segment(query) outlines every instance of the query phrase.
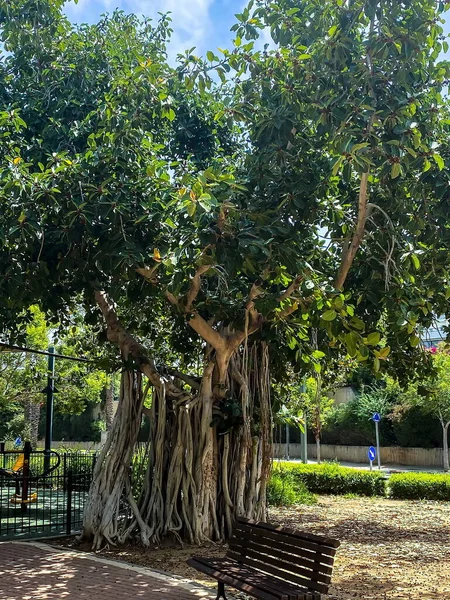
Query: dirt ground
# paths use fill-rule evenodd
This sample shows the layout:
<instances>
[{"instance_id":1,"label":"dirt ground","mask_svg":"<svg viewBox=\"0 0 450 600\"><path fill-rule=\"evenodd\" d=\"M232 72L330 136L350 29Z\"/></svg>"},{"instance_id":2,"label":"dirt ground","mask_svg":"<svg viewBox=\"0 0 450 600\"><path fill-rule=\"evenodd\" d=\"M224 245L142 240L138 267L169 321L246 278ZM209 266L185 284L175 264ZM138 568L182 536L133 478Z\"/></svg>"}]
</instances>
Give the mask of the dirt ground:
<instances>
[{"instance_id":1,"label":"dirt ground","mask_svg":"<svg viewBox=\"0 0 450 600\"><path fill-rule=\"evenodd\" d=\"M365 498L350 499L334 497L320 497L318 504L313 506L300 506L271 510L270 515L271 522L337 538L343 543L338 552L329 595L323 600L346 600L350 599L373 600L450 600L450 504L424 501L401 501ZM100 551L103 556L121 560L176 574L211 586L211 580L187 566L185 562L191 555L223 556L227 547L219 545L200 548L185 547L170 546L146 549L134 546ZM85 546L81 547L72 539L57 542L83 550L90 550Z\"/></svg>"}]
</instances>

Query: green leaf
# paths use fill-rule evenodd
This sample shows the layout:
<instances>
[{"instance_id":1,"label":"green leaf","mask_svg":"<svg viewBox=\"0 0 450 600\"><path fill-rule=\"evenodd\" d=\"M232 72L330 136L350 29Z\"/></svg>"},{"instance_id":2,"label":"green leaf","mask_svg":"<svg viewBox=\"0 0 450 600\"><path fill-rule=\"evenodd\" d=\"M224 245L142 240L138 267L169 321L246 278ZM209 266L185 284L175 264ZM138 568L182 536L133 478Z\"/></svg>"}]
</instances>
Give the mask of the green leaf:
<instances>
[{"instance_id":1,"label":"green leaf","mask_svg":"<svg viewBox=\"0 0 450 600\"><path fill-rule=\"evenodd\" d=\"M381 360L377 357L375 357L373 363L373 368L376 373L379 372L381 364L380 361Z\"/></svg>"},{"instance_id":2,"label":"green leaf","mask_svg":"<svg viewBox=\"0 0 450 600\"><path fill-rule=\"evenodd\" d=\"M333 25L328 31L328 36L331 37L335 34L338 28L337 25Z\"/></svg>"},{"instance_id":3,"label":"green leaf","mask_svg":"<svg viewBox=\"0 0 450 600\"><path fill-rule=\"evenodd\" d=\"M390 348L388 345L380 350L378 356L381 360L385 360L388 356L390 353Z\"/></svg>"},{"instance_id":4,"label":"green leaf","mask_svg":"<svg viewBox=\"0 0 450 600\"><path fill-rule=\"evenodd\" d=\"M332 321L336 318L337 314L335 310L331 309L326 311L321 315L321 318L325 321Z\"/></svg>"},{"instance_id":5,"label":"green leaf","mask_svg":"<svg viewBox=\"0 0 450 600\"><path fill-rule=\"evenodd\" d=\"M191 217L195 215L196 210L197 206L196 202L189 202L187 205L187 211L189 216Z\"/></svg>"},{"instance_id":6,"label":"green leaf","mask_svg":"<svg viewBox=\"0 0 450 600\"><path fill-rule=\"evenodd\" d=\"M420 339L418 336L414 335L410 337L410 343L411 347L415 348L416 347L420 344Z\"/></svg>"},{"instance_id":7,"label":"green leaf","mask_svg":"<svg viewBox=\"0 0 450 600\"><path fill-rule=\"evenodd\" d=\"M365 329L365 325L363 321L358 317L352 317L349 322L351 326L355 329L359 331L363 331Z\"/></svg>"},{"instance_id":8,"label":"green leaf","mask_svg":"<svg viewBox=\"0 0 450 600\"><path fill-rule=\"evenodd\" d=\"M215 60L215 56L213 52L211 51L207 51L207 54L206 54L208 61L213 62Z\"/></svg>"},{"instance_id":9,"label":"green leaf","mask_svg":"<svg viewBox=\"0 0 450 600\"><path fill-rule=\"evenodd\" d=\"M312 354L313 358L318 359L320 359L326 356L325 353L319 350L314 350Z\"/></svg>"},{"instance_id":10,"label":"green leaf","mask_svg":"<svg viewBox=\"0 0 450 600\"><path fill-rule=\"evenodd\" d=\"M320 363L313 363L313 367L316 372L316 373L320 374L322 369Z\"/></svg>"},{"instance_id":11,"label":"green leaf","mask_svg":"<svg viewBox=\"0 0 450 600\"><path fill-rule=\"evenodd\" d=\"M442 157L438 154L434 154L433 157L439 169L439 170L443 170L445 166L445 163Z\"/></svg>"},{"instance_id":12,"label":"green leaf","mask_svg":"<svg viewBox=\"0 0 450 600\"><path fill-rule=\"evenodd\" d=\"M369 349L365 346L363 345L358 348L358 358L362 361L364 361L368 359L369 357Z\"/></svg>"},{"instance_id":13,"label":"green leaf","mask_svg":"<svg viewBox=\"0 0 450 600\"><path fill-rule=\"evenodd\" d=\"M414 266L416 270L419 270L421 265L418 256L415 254L411 254L411 259Z\"/></svg>"},{"instance_id":14,"label":"green leaf","mask_svg":"<svg viewBox=\"0 0 450 600\"><path fill-rule=\"evenodd\" d=\"M378 344L379 344L381 337L380 333L378 332L371 332L367 337L367 343L374 346Z\"/></svg>"},{"instance_id":15,"label":"green leaf","mask_svg":"<svg viewBox=\"0 0 450 600\"><path fill-rule=\"evenodd\" d=\"M340 156L334 164L332 170L332 175L335 176L336 176L345 158L344 156Z\"/></svg>"},{"instance_id":16,"label":"green leaf","mask_svg":"<svg viewBox=\"0 0 450 600\"><path fill-rule=\"evenodd\" d=\"M400 175L401 169L400 163L396 162L392 164L391 171L391 179L395 179Z\"/></svg>"}]
</instances>

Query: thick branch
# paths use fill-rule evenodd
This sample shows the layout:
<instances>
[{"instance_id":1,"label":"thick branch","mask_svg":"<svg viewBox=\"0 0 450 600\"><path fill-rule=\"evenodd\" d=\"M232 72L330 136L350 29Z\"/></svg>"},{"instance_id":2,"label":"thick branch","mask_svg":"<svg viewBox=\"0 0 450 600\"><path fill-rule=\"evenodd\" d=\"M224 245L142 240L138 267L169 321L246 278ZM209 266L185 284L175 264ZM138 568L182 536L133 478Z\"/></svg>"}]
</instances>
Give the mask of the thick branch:
<instances>
[{"instance_id":1,"label":"thick branch","mask_svg":"<svg viewBox=\"0 0 450 600\"><path fill-rule=\"evenodd\" d=\"M118 318L115 308L104 291L95 291L95 297L96 301L103 315L107 329L107 336L110 341L119 347L120 350L125 357L132 357L136 362L141 372L146 375L151 383L156 387L161 387L161 385L166 385L167 390L171 395L178 396L184 393L169 382L165 381L155 367L153 362L147 355L145 347L139 342L123 327Z\"/></svg>"},{"instance_id":2,"label":"thick branch","mask_svg":"<svg viewBox=\"0 0 450 600\"><path fill-rule=\"evenodd\" d=\"M303 276L298 275L292 282L289 286L278 299L280 303L281 302L286 299L290 298L293 293L298 289L300 285L303 280Z\"/></svg>"},{"instance_id":3,"label":"thick branch","mask_svg":"<svg viewBox=\"0 0 450 600\"><path fill-rule=\"evenodd\" d=\"M224 350L227 341L204 319L195 311L190 313L191 317L188 321L188 324L208 343L216 350ZM170 292L166 291L165 296L173 306L179 306L178 299Z\"/></svg>"},{"instance_id":4,"label":"thick branch","mask_svg":"<svg viewBox=\"0 0 450 600\"><path fill-rule=\"evenodd\" d=\"M157 268L158 268L159 264L156 264L155 266L151 268L149 267L145 267L136 269L136 272L146 279L148 281L152 283L156 283L156 276L155 276Z\"/></svg>"},{"instance_id":5,"label":"thick branch","mask_svg":"<svg viewBox=\"0 0 450 600\"><path fill-rule=\"evenodd\" d=\"M185 313L187 314L191 312L193 303L197 297L200 290L201 284L201 276L205 273L210 269L210 265L201 265L197 270L191 282L191 286L187 295L187 299L185 309Z\"/></svg>"},{"instance_id":6,"label":"thick branch","mask_svg":"<svg viewBox=\"0 0 450 600\"><path fill-rule=\"evenodd\" d=\"M346 280L348 274L363 239L367 218L368 208L367 210L368 186L368 181L369 173L367 172L362 174L360 184L358 210L358 216L355 230L349 247L343 250L341 262L335 282L335 289L342 289Z\"/></svg>"},{"instance_id":7,"label":"thick branch","mask_svg":"<svg viewBox=\"0 0 450 600\"><path fill-rule=\"evenodd\" d=\"M172 376L183 381L188 384L191 388L196 389L200 389L200 381L198 381L195 377L187 375L177 370L169 369L168 368L168 373Z\"/></svg>"}]
</instances>

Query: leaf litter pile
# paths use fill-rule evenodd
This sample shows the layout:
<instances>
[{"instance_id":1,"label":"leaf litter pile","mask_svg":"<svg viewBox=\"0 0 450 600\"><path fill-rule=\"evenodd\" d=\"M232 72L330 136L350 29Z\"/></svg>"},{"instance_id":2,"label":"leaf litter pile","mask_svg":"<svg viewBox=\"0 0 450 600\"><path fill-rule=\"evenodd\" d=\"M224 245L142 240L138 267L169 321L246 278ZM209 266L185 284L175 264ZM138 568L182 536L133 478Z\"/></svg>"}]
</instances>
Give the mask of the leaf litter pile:
<instances>
[{"instance_id":1,"label":"leaf litter pile","mask_svg":"<svg viewBox=\"0 0 450 600\"><path fill-rule=\"evenodd\" d=\"M350 599L373 600L450 600L450 503L422 501L401 501L367 498L352 499L321 496L317 505L270 509L270 522L336 538L342 541L335 564L329 596L323 596L324 600L345 600ZM137 546L104 549L99 553L103 556L175 574L208 585L215 585L211 579L186 565L186 561L191 555L223 556L226 551L225 545L213 545L202 548L167 544L158 548L145 549ZM57 542L81 550L90 551L89 546L78 544L72 539Z\"/></svg>"}]
</instances>

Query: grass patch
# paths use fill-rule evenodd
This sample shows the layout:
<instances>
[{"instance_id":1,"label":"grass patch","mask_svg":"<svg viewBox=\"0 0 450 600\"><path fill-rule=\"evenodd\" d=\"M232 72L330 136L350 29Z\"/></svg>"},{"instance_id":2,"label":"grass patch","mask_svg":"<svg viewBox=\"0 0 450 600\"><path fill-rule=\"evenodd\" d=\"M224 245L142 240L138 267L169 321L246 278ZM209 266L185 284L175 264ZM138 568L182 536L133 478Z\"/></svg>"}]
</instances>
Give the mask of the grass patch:
<instances>
[{"instance_id":1,"label":"grass patch","mask_svg":"<svg viewBox=\"0 0 450 600\"><path fill-rule=\"evenodd\" d=\"M304 483L295 478L289 471L279 470L273 472L267 488L267 496L268 504L272 506L289 506L297 504L302 504L311 505L317 503L317 497L307 489Z\"/></svg>"}]
</instances>

